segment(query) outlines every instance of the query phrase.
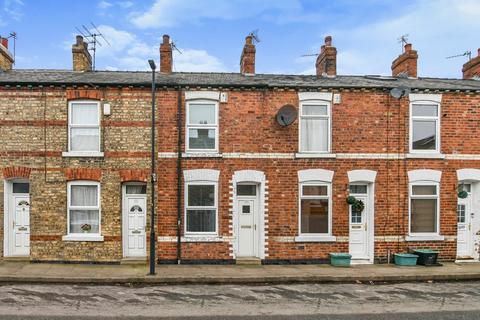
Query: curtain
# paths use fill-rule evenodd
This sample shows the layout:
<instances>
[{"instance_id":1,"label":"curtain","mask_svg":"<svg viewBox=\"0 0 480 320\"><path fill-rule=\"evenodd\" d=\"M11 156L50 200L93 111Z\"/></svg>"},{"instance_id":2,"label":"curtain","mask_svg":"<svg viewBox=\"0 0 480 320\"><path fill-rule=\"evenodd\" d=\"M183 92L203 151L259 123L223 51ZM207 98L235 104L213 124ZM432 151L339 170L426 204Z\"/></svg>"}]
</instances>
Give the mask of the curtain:
<instances>
[{"instance_id":1,"label":"curtain","mask_svg":"<svg viewBox=\"0 0 480 320\"><path fill-rule=\"evenodd\" d=\"M436 211L437 203L436 199L411 199L411 232L418 233L422 233L437 232L437 222Z\"/></svg>"},{"instance_id":2,"label":"curtain","mask_svg":"<svg viewBox=\"0 0 480 320\"><path fill-rule=\"evenodd\" d=\"M98 206L98 199L97 186L89 185L71 185L71 206Z\"/></svg>"},{"instance_id":3,"label":"curtain","mask_svg":"<svg viewBox=\"0 0 480 320\"><path fill-rule=\"evenodd\" d=\"M99 128L71 128L71 151L100 151L99 144Z\"/></svg>"},{"instance_id":4,"label":"curtain","mask_svg":"<svg viewBox=\"0 0 480 320\"><path fill-rule=\"evenodd\" d=\"M97 104L73 104L72 106L71 123L75 125L98 125L99 121L99 113Z\"/></svg>"},{"instance_id":5,"label":"curtain","mask_svg":"<svg viewBox=\"0 0 480 320\"><path fill-rule=\"evenodd\" d=\"M88 223L91 227L89 233L99 233L99 210L70 210L70 233L83 233L82 226Z\"/></svg>"},{"instance_id":6,"label":"curtain","mask_svg":"<svg viewBox=\"0 0 480 320\"><path fill-rule=\"evenodd\" d=\"M146 185L127 185L126 188L126 194L146 194Z\"/></svg>"},{"instance_id":7,"label":"curtain","mask_svg":"<svg viewBox=\"0 0 480 320\"><path fill-rule=\"evenodd\" d=\"M328 119L301 119L301 151L328 151Z\"/></svg>"}]
</instances>

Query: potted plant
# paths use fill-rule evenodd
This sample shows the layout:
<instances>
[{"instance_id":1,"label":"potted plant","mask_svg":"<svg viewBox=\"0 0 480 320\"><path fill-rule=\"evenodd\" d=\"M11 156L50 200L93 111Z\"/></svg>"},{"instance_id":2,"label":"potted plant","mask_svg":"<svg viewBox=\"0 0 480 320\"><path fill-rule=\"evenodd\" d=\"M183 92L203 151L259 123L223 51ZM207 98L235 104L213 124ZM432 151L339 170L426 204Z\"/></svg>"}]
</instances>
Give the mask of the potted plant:
<instances>
[{"instance_id":1,"label":"potted plant","mask_svg":"<svg viewBox=\"0 0 480 320\"><path fill-rule=\"evenodd\" d=\"M458 198L463 199L467 198L468 196L468 192L464 190L460 190L459 192L458 190Z\"/></svg>"},{"instance_id":2,"label":"potted plant","mask_svg":"<svg viewBox=\"0 0 480 320\"><path fill-rule=\"evenodd\" d=\"M349 196L346 198L346 202L350 205L353 205L357 200L354 196Z\"/></svg>"},{"instance_id":3,"label":"potted plant","mask_svg":"<svg viewBox=\"0 0 480 320\"><path fill-rule=\"evenodd\" d=\"M361 200L356 200L355 203L352 204L352 209L358 212L363 212L363 211L365 207L365 205L363 201Z\"/></svg>"},{"instance_id":4,"label":"potted plant","mask_svg":"<svg viewBox=\"0 0 480 320\"><path fill-rule=\"evenodd\" d=\"M81 228L83 232L84 233L88 233L90 232L92 227L91 226L90 224L83 224L81 227Z\"/></svg>"}]
</instances>

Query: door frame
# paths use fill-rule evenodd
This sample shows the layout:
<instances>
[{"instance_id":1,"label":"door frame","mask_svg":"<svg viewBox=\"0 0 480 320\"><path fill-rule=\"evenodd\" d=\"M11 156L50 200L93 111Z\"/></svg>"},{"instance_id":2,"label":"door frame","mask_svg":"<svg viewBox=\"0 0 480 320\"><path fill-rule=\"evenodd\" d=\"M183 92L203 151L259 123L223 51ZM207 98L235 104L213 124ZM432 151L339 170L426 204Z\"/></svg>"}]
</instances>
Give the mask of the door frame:
<instances>
[{"instance_id":1,"label":"door frame","mask_svg":"<svg viewBox=\"0 0 480 320\"><path fill-rule=\"evenodd\" d=\"M240 214L241 216L240 209L238 206L238 202L241 200L254 200L254 209L253 207L254 213L253 218L254 224L258 227L255 229L254 227L253 237L254 235L253 244L254 249L253 251L253 255L248 257L259 257L259 219L260 213L259 215L260 208L259 193L259 185L256 183L250 183L242 182L236 184L245 185L254 185L256 189L256 196L241 196L235 195L235 207L237 208L235 217L236 221L236 232L238 241L237 244L237 248L236 255L238 255L238 249L240 241Z\"/></svg>"},{"instance_id":2,"label":"door frame","mask_svg":"<svg viewBox=\"0 0 480 320\"><path fill-rule=\"evenodd\" d=\"M17 178L12 179L5 179L4 182L4 233L3 240L4 248L3 257L24 257L22 254L22 256L14 255L12 254L13 250L11 247L12 233L11 222L12 217L11 216L12 212L10 209L12 205L13 187L13 183L17 182L24 183L30 183L29 179ZM29 199L30 197L30 193L28 193ZM29 257L30 254L24 256Z\"/></svg>"},{"instance_id":3,"label":"door frame","mask_svg":"<svg viewBox=\"0 0 480 320\"><path fill-rule=\"evenodd\" d=\"M367 263L373 264L374 260L374 244L375 246L374 231L375 227L374 220L374 183L362 182L353 182L348 185L365 185L367 188L367 193L363 196L367 198L366 208L365 213L365 222L367 226L366 239L367 252L366 259L352 259L352 263ZM351 207L349 204L348 220L349 240L349 247L350 245ZM360 196L360 194L350 194L356 196L354 195Z\"/></svg>"},{"instance_id":4,"label":"door frame","mask_svg":"<svg viewBox=\"0 0 480 320\"><path fill-rule=\"evenodd\" d=\"M232 243L233 251L233 259L237 259L239 237L238 233L239 217L239 209L237 205L237 184L253 184L257 185L257 201L258 205L256 221L257 225L256 257L263 260L267 255L265 247L266 247L266 241L267 233L265 225L266 225L265 220L267 215L266 208L266 193L267 195L265 174L261 171L253 170L239 170L241 171L234 171L231 188L231 203L232 209L231 227L233 235Z\"/></svg>"},{"instance_id":5,"label":"door frame","mask_svg":"<svg viewBox=\"0 0 480 320\"><path fill-rule=\"evenodd\" d=\"M128 220L127 222L128 217L126 217L126 197L127 199L126 189L127 185L148 185L143 182L126 182L122 184L121 197L122 197L121 202L122 232L122 258L137 258L141 259L147 256L147 223L148 203L147 194L141 195L143 194L136 194L131 196L138 197L143 196L145 199L146 208L145 209L145 256L129 256L126 254L128 250L127 251L128 241L128 233L127 235L128 230L127 226Z\"/></svg>"}]
</instances>

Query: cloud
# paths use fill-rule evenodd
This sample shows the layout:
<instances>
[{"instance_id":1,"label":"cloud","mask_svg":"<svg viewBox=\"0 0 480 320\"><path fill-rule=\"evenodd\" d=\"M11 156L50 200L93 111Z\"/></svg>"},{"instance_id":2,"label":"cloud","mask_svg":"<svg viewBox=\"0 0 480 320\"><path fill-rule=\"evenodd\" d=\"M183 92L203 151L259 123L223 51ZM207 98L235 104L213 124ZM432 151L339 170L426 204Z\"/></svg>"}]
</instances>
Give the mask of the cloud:
<instances>
[{"instance_id":1,"label":"cloud","mask_svg":"<svg viewBox=\"0 0 480 320\"><path fill-rule=\"evenodd\" d=\"M108 8L113 6L113 4L109 2L105 1L100 1L97 5L98 8L103 9L108 9Z\"/></svg>"},{"instance_id":2,"label":"cloud","mask_svg":"<svg viewBox=\"0 0 480 320\"><path fill-rule=\"evenodd\" d=\"M338 50L337 63L337 70L339 74L376 74L391 75L391 62L401 53L401 44L396 40L403 34L409 34L409 40L419 55L418 66L419 76L440 77L461 77L461 67L467 61L461 58L453 59L444 58L470 50L475 53L478 42L478 30L480 30L480 0L459 0L453 1L443 0L429 1L425 0L415 2L402 8L402 12L386 12L373 21L361 23L346 27L333 27L327 32L318 35L322 43L324 35L329 34L333 36L333 41ZM312 68L314 61L300 65L297 69L310 73L316 72Z\"/></svg>"},{"instance_id":3,"label":"cloud","mask_svg":"<svg viewBox=\"0 0 480 320\"><path fill-rule=\"evenodd\" d=\"M24 4L22 0L6 0L4 1L3 10L7 17L14 19L12 20L20 21L23 16L23 8Z\"/></svg>"},{"instance_id":4,"label":"cloud","mask_svg":"<svg viewBox=\"0 0 480 320\"><path fill-rule=\"evenodd\" d=\"M305 13L302 5L299 0L284 0L280 1L272 0L265 0L261 1L253 0L185 0L181 1L173 0L156 0L154 4L145 12L133 12L131 15L131 21L137 28L150 28L169 27L187 24L198 24L205 19L236 20L244 18L250 18L259 16L264 20L276 22L301 21L313 20L318 15Z\"/></svg>"},{"instance_id":5,"label":"cloud","mask_svg":"<svg viewBox=\"0 0 480 320\"><path fill-rule=\"evenodd\" d=\"M152 58L157 61L159 60L159 48L160 40L154 45L148 44L134 34L127 31L117 29L108 25L101 25L97 27L110 43L110 46L106 45L104 41L102 46L97 47L96 61L97 69L118 70L149 70L149 66L147 60ZM201 71L215 72L225 71L225 67L221 61L204 50L188 48L180 48L181 54L175 50L173 54L174 71L196 72ZM69 41L65 48L71 49L71 44Z\"/></svg>"}]
</instances>

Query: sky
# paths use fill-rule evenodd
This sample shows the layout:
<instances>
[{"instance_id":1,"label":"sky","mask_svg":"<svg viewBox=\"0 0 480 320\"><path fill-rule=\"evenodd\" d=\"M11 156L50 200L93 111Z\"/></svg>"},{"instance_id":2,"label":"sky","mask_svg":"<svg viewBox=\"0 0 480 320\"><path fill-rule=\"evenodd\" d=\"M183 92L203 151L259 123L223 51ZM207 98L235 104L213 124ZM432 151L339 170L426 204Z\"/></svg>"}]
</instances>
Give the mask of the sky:
<instances>
[{"instance_id":1,"label":"sky","mask_svg":"<svg viewBox=\"0 0 480 320\"><path fill-rule=\"evenodd\" d=\"M401 53L402 45L397 41L401 35L408 34L408 40L419 53L418 76L450 78L461 78L461 67L469 59L464 56L449 59L445 58L471 50L474 58L480 45L480 0L340 0L336 1L312 0L146 0L140 1L116 0L0 0L0 36L8 36L11 31L17 32L15 68L71 69L71 45L75 42L76 28L91 28L94 23L110 42L97 49L96 70L149 70L147 59L159 60L159 46L163 34L169 34L181 52L174 51L174 71L238 72L240 55L246 35L257 28L260 41L257 45L256 73L315 74L315 57L302 55L318 53L326 35L331 35L337 50L337 73L347 75L390 75L391 62Z\"/></svg>"}]
</instances>

